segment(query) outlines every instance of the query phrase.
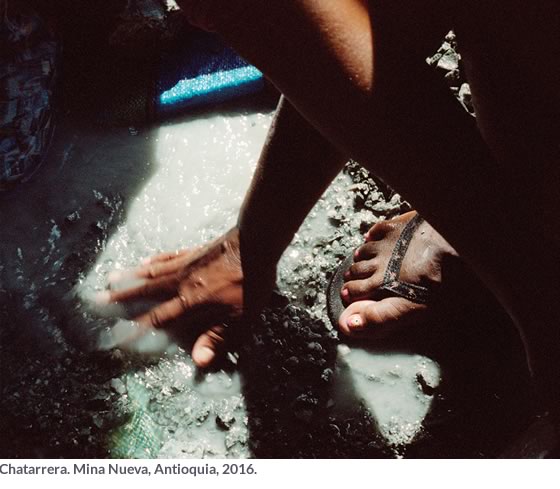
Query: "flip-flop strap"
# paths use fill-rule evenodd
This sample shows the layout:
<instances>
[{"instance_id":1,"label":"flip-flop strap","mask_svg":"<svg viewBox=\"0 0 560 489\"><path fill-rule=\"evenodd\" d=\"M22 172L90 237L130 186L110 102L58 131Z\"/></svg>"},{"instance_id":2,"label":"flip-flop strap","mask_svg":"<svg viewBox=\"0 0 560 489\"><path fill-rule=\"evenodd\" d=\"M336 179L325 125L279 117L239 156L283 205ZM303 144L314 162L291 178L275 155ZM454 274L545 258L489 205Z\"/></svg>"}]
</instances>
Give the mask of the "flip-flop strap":
<instances>
[{"instance_id":1,"label":"flip-flop strap","mask_svg":"<svg viewBox=\"0 0 560 489\"><path fill-rule=\"evenodd\" d=\"M401 267L407 251L415 231L424 220L418 213L407 223L396 243L385 272L383 282L379 289L387 291L416 303L421 304L427 303L430 295L427 287L409 283L399 280Z\"/></svg>"}]
</instances>

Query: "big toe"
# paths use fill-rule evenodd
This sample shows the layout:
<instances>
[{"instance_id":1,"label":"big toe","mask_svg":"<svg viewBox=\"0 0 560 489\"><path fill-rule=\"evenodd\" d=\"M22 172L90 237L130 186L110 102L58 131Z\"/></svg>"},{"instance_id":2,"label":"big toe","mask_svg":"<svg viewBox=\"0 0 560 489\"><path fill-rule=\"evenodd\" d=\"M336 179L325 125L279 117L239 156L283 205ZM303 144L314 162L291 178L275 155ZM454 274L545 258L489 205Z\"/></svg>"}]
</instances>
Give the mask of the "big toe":
<instances>
[{"instance_id":1,"label":"big toe","mask_svg":"<svg viewBox=\"0 0 560 489\"><path fill-rule=\"evenodd\" d=\"M425 305L415 303L400 297L389 297L379 301L369 300L363 300L354 302L347 307L340 316L338 324L340 331L347 336L364 337L375 339L385 338L401 328L413 323L417 323L425 313L426 309Z\"/></svg>"}]
</instances>

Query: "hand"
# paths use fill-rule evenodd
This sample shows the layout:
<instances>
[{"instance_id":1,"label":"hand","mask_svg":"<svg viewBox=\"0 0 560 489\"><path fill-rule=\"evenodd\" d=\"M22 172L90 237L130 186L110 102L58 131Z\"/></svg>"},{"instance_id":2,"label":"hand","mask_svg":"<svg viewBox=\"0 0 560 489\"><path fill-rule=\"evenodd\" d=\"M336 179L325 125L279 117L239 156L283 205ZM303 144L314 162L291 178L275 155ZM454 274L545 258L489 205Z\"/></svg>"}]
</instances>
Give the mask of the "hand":
<instances>
[{"instance_id":1,"label":"hand","mask_svg":"<svg viewBox=\"0 0 560 489\"><path fill-rule=\"evenodd\" d=\"M138 268L129 272L113 272L111 281L117 282L124 276L142 280L141 284L125 290L100 292L96 300L97 304L123 303L154 298L163 299L164 302L135 318L136 322L148 328L162 328L171 322L196 311L203 310L215 320L215 324L199 336L193 347L192 355L195 363L202 368L210 365L223 347L225 327L223 323L228 320L240 318L244 313L244 304L243 289L244 277L240 257L239 230L234 228L223 236L201 248L173 253L166 253L149 258Z\"/></svg>"}]
</instances>

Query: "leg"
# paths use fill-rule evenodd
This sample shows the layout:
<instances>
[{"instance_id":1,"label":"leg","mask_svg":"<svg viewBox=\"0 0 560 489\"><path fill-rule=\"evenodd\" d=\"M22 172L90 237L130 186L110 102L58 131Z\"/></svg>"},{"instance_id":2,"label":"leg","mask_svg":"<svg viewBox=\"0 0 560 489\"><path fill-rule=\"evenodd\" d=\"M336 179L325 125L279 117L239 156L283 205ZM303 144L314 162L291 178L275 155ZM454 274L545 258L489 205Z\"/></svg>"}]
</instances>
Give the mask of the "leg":
<instances>
[{"instance_id":1,"label":"leg","mask_svg":"<svg viewBox=\"0 0 560 489\"><path fill-rule=\"evenodd\" d=\"M458 108L451 100L434 106L432 102L443 90L424 64L418 50L433 33L433 17L441 17L444 6L413 2L370 2L369 7L357 0L321 1L267 2L266 8L248 0L240 3L251 8L241 11L232 24L217 22L216 27L244 54L265 72L294 105L299 112L344 152L356 158L402 193L446 238L471 265L496 295L518 324L526 340L533 370L538 377L546 378L558 357L560 342L556 328L543 326L557 324L560 313L549 305L559 293L556 244L549 235L546 219L531 212L514 196L520 182L510 177L528 174L519 171L487 136L492 152L484 145L472 122L466 121L459 127L449 125L448 120L456 121ZM505 42L494 50L496 60L510 41L517 47L516 29L525 12L517 0L507 11L513 27L504 34ZM559 43L554 36L557 17L547 18L547 12L556 15L558 7L548 0L537 5L550 7L531 16L545 22L545 39L554 47ZM494 6L485 6L488 22L480 26L488 43L492 43ZM469 18L473 25L481 19L479 10L467 2L461 13ZM484 59L482 47L473 42L473 59ZM528 71L526 80L538 87L538 79ZM528 39L534 34L535 27L522 31ZM548 189L539 170L539 188ZM555 160L545 153L545 169ZM508 74L515 75L517 66L506 66ZM490 111L498 111L491 124L502 115L494 104ZM267 41L257 44L250 41L254 36ZM543 142L549 148L556 148L546 137ZM558 108L556 98L553 104L542 109ZM559 390L555 384L552 396L556 399ZM553 210L557 211L559 202L553 201ZM241 22L248 30L238 29ZM412 46L403 45L405 38ZM527 169L526 160L520 164Z\"/></svg>"},{"instance_id":2,"label":"leg","mask_svg":"<svg viewBox=\"0 0 560 489\"><path fill-rule=\"evenodd\" d=\"M496 164L500 173L500 191L509 203L510 214L517 224L510 227L530 231L504 234L510 243L499 243L516 265L508 268L505 264L494 273L502 282L511 281L511 287L497 287L510 311L516 318L527 347L531 368L549 404L560 404L559 383L556 368L560 339L557 307L550 306L557 300L560 244L560 227L557 217L560 201L558 191L560 180L558 135L560 131L560 98L557 87L560 83L560 70L557 63L560 58L560 3L550 0L540 0L530 3L514 0L498 7L492 3L473 6L470 0L461 4L457 29L467 72L471 85L478 123L483 137L496 157Z\"/></svg>"}]
</instances>

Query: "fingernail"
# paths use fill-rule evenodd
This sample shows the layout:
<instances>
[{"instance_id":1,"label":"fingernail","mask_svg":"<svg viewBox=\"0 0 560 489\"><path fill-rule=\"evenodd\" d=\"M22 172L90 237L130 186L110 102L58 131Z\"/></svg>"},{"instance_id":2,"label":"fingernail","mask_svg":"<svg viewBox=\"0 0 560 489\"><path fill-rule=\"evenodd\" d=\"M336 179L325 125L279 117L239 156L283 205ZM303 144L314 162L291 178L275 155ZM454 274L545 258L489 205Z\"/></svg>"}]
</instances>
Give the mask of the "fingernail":
<instances>
[{"instance_id":1,"label":"fingernail","mask_svg":"<svg viewBox=\"0 0 560 489\"><path fill-rule=\"evenodd\" d=\"M359 250L356 250L353 255L353 256L357 258L359 255Z\"/></svg>"},{"instance_id":2,"label":"fingernail","mask_svg":"<svg viewBox=\"0 0 560 489\"><path fill-rule=\"evenodd\" d=\"M150 263L151 261L151 257L146 257L142 259L141 258L140 264L142 265L146 265Z\"/></svg>"},{"instance_id":3,"label":"fingernail","mask_svg":"<svg viewBox=\"0 0 560 489\"><path fill-rule=\"evenodd\" d=\"M94 297L94 302L98 305L106 305L110 303L110 296L111 298L110 292L106 291L101 291L103 292L98 292Z\"/></svg>"},{"instance_id":4,"label":"fingernail","mask_svg":"<svg viewBox=\"0 0 560 489\"><path fill-rule=\"evenodd\" d=\"M123 275L124 274L120 271L117 271L115 270L108 273L107 278L108 282L116 282L122 279Z\"/></svg>"},{"instance_id":5,"label":"fingernail","mask_svg":"<svg viewBox=\"0 0 560 489\"><path fill-rule=\"evenodd\" d=\"M194 352L193 353L193 359L195 363L199 366L205 367L210 364L216 355L215 351L208 347L202 347Z\"/></svg>"},{"instance_id":6,"label":"fingernail","mask_svg":"<svg viewBox=\"0 0 560 489\"><path fill-rule=\"evenodd\" d=\"M355 314L355 315L350 316L347 321L347 324L349 328L360 328L363 326L363 322L361 317L359 315Z\"/></svg>"},{"instance_id":7,"label":"fingernail","mask_svg":"<svg viewBox=\"0 0 560 489\"><path fill-rule=\"evenodd\" d=\"M341 297L345 300L347 300L349 298L350 294L348 289L347 288L343 288L341 292Z\"/></svg>"}]
</instances>

